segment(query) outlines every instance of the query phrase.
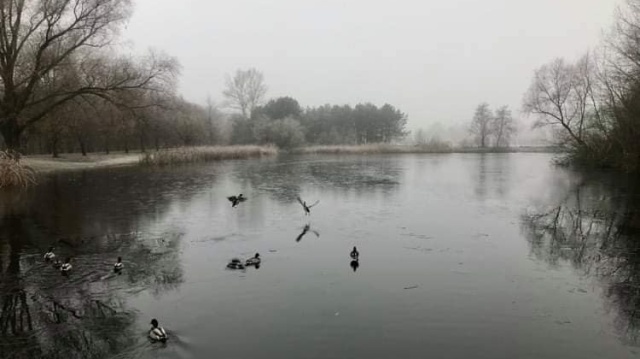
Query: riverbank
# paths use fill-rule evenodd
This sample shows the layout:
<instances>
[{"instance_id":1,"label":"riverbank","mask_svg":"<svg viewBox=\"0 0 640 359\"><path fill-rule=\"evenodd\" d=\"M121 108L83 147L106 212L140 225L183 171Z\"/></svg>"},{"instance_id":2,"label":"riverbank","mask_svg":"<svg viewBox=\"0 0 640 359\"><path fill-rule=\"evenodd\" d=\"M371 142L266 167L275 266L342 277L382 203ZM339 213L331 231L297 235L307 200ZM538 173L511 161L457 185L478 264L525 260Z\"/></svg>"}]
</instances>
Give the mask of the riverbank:
<instances>
[{"instance_id":1,"label":"riverbank","mask_svg":"<svg viewBox=\"0 0 640 359\"><path fill-rule=\"evenodd\" d=\"M554 147L526 146L499 148L456 147L452 147L445 145L426 145L422 146L406 145L378 144L368 144L364 145L336 145L303 147L295 150L292 152L299 154L383 154L387 153L391 154L446 153L549 153L557 153L562 152L560 148Z\"/></svg>"},{"instance_id":2,"label":"riverbank","mask_svg":"<svg viewBox=\"0 0 640 359\"><path fill-rule=\"evenodd\" d=\"M257 146L219 146L215 147L196 148L197 150L181 148L162 151L159 157L155 151L147 154L118 152L107 155L96 153L91 153L86 156L79 154L61 154L59 158L54 158L49 155L37 155L25 156L21 159L21 163L30 167L38 173L47 173L60 171L83 170L110 167L129 166L159 162L163 165L169 165L190 162L200 162L216 160L248 158L277 155L277 150L273 147L268 147L263 151ZM311 146L298 149L291 152L298 154L366 154L437 153L507 153L530 152L544 152L548 153L561 152L555 147L533 147L489 148L485 149L475 148L437 148L401 145L371 144L373 145L361 145Z\"/></svg>"},{"instance_id":3,"label":"riverbank","mask_svg":"<svg viewBox=\"0 0 640 359\"><path fill-rule=\"evenodd\" d=\"M54 158L49 155L43 155L23 156L20 163L30 167L38 173L47 173L60 171L81 170L109 167L113 167L133 165L137 165L140 161L141 157L141 153L130 153L128 154L124 153L103 154L91 153L86 156L79 154L61 154L58 158Z\"/></svg>"}]
</instances>

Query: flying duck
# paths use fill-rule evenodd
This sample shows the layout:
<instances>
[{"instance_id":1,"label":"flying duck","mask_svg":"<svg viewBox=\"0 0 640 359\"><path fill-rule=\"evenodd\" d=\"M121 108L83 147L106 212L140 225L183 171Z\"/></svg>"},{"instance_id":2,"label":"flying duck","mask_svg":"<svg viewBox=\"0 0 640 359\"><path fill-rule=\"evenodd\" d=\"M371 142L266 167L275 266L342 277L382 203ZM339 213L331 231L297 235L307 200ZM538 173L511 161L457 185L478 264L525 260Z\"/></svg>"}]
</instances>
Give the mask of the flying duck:
<instances>
[{"instance_id":1,"label":"flying duck","mask_svg":"<svg viewBox=\"0 0 640 359\"><path fill-rule=\"evenodd\" d=\"M310 208L318 204L319 202L319 200L312 204L311 205L307 205L305 201L304 201L299 197L297 197L298 202L300 203L303 208L305 215L310 215Z\"/></svg>"},{"instance_id":2,"label":"flying duck","mask_svg":"<svg viewBox=\"0 0 640 359\"><path fill-rule=\"evenodd\" d=\"M232 208L237 206L240 203L246 200L247 198L242 195L244 194L240 194L237 196L231 196L226 198L231 202L232 206Z\"/></svg>"}]
</instances>

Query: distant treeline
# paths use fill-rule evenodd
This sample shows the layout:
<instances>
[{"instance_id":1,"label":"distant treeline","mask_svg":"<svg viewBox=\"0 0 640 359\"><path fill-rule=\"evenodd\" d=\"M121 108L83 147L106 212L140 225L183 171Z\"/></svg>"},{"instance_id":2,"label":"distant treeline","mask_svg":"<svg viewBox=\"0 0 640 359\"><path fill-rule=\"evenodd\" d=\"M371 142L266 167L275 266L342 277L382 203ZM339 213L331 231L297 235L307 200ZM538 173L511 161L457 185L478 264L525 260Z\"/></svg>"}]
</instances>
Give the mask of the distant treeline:
<instances>
[{"instance_id":1,"label":"distant treeline","mask_svg":"<svg viewBox=\"0 0 640 359\"><path fill-rule=\"evenodd\" d=\"M573 64L562 59L557 59L539 68L536 72L524 101L524 111L537 117L536 126L551 126L556 129L556 137L559 144L569 151L568 163L599 167L608 167L631 172L640 172L640 44L640 0L627 0L625 6L620 7L613 29L602 46L597 51L589 52Z\"/></svg>"},{"instance_id":2,"label":"distant treeline","mask_svg":"<svg viewBox=\"0 0 640 359\"><path fill-rule=\"evenodd\" d=\"M389 143L405 136L406 115L394 107L387 104L380 107L370 104L335 106L327 105L315 108L302 109L295 99L288 97L277 98L253 109L249 118L236 114L225 114L212 105L201 106L177 97L165 96L155 105L133 110L120 109L97 99L87 102L79 102L65 107L27 130L23 135L21 151L29 154L50 153L56 156L62 152L100 152L109 153L113 151L143 151L182 146L235 144L273 144L282 149L290 149L304 145L316 145Z\"/></svg>"},{"instance_id":3,"label":"distant treeline","mask_svg":"<svg viewBox=\"0 0 640 359\"><path fill-rule=\"evenodd\" d=\"M231 144L274 144L281 148L288 149L300 146L304 144L351 144L388 143L406 136L405 126L407 121L407 116L399 110L388 104L378 107L370 103L359 104L354 107L348 106L326 105L319 107L303 109L296 100L290 97L281 97L270 101L263 106L256 107L251 113L250 118L245 118L240 115L234 116L232 120Z\"/></svg>"},{"instance_id":4,"label":"distant treeline","mask_svg":"<svg viewBox=\"0 0 640 359\"><path fill-rule=\"evenodd\" d=\"M56 156L61 152L103 152L158 149L166 147L246 143L275 144L282 148L290 148L306 144L358 144L376 142L389 142L404 135L406 115L389 105L326 106L303 110L295 99L284 97L264 103L267 90L262 73L255 69L239 70L231 77L227 77L223 94L225 101L222 107L237 110L235 115L224 113L210 101L204 106L187 101L174 91L180 66L174 58L157 52L149 52L146 56L134 57L119 53L115 40L131 14L132 1L98 1L94 0L54 1L25 0L8 2L12 6L0 8L0 68L0 147L24 153L50 153Z\"/></svg>"}]
</instances>

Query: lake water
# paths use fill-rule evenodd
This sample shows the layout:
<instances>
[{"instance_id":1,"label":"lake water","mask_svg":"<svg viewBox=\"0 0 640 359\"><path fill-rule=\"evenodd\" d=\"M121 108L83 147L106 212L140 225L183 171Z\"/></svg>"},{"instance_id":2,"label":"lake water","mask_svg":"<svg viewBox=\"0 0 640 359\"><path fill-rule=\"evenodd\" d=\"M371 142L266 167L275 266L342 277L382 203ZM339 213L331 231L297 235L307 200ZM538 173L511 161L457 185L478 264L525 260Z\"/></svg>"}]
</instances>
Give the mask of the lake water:
<instances>
[{"instance_id":1,"label":"lake water","mask_svg":"<svg viewBox=\"0 0 640 359\"><path fill-rule=\"evenodd\" d=\"M442 155L318 156L282 156L276 159L236 161L162 169L119 168L51 175L26 194L4 193L0 199L0 358L95 358L397 358L639 358L640 292L640 200L632 181L603 174L583 175L552 166L550 154L448 154ZM59 258L72 257L73 270L66 278L41 258L50 244ZM259 269L228 270L224 267L233 257L248 258L258 251L263 259ZM151 344L145 337L154 317L169 331L168 344ZM307 217L296 200L297 195L309 202L320 201ZM240 192L250 199L233 209L226 197ZM110 271L117 257L122 255L125 268L120 276ZM357 268L353 268L349 254L355 245L361 254Z\"/></svg>"}]
</instances>

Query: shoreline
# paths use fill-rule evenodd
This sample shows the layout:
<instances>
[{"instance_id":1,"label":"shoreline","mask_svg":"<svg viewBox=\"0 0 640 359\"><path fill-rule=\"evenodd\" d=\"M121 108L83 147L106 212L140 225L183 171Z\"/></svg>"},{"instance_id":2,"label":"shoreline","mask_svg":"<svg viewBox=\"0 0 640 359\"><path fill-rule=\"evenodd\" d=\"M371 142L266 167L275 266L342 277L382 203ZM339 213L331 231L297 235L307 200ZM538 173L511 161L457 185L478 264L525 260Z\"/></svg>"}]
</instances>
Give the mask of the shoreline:
<instances>
[{"instance_id":1,"label":"shoreline","mask_svg":"<svg viewBox=\"0 0 640 359\"><path fill-rule=\"evenodd\" d=\"M31 168L39 174L45 174L57 172L141 165L144 153L128 153L117 152L110 154L90 153L85 157L78 153L62 154L58 158L54 158L49 155L30 155L21 157L21 163ZM499 149L460 148L440 149L432 149L418 148L414 146L374 145L365 145L361 146L317 146L307 147L291 151L292 154L305 155L363 155L386 154L445 154L468 153L559 153L558 148L548 147L536 147L530 146Z\"/></svg>"},{"instance_id":2,"label":"shoreline","mask_svg":"<svg viewBox=\"0 0 640 359\"><path fill-rule=\"evenodd\" d=\"M38 174L45 174L55 172L82 170L113 167L130 166L137 165L140 161L141 153L118 153L106 155L102 154L90 153L85 157L80 154L61 154L59 158L54 158L49 155L22 156L20 163L30 167Z\"/></svg>"},{"instance_id":3,"label":"shoreline","mask_svg":"<svg viewBox=\"0 0 640 359\"><path fill-rule=\"evenodd\" d=\"M385 154L445 154L468 153L562 153L561 149L557 147L547 146L526 146L499 148L456 147L449 147L445 146L441 147L405 145L375 144L369 145L338 145L316 146L303 147L298 149L292 150L291 153L298 154L352 154L356 155Z\"/></svg>"}]
</instances>

